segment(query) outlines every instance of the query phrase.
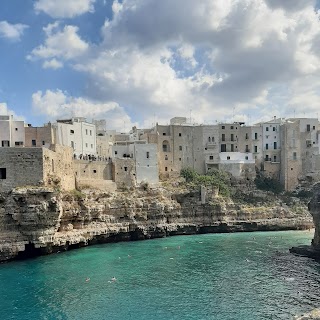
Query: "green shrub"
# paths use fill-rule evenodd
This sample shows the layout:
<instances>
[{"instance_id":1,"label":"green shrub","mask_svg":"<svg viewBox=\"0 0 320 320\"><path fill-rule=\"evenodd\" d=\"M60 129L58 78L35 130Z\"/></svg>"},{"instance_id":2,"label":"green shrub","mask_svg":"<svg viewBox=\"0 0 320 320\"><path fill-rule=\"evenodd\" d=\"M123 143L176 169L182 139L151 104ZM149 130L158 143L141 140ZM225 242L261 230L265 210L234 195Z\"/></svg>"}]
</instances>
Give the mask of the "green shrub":
<instances>
[{"instance_id":1,"label":"green shrub","mask_svg":"<svg viewBox=\"0 0 320 320\"><path fill-rule=\"evenodd\" d=\"M284 189L282 184L277 180L273 178L265 177L261 176L257 176L257 177L255 180L256 187L261 190L267 191L271 191L277 194L281 193Z\"/></svg>"}]
</instances>

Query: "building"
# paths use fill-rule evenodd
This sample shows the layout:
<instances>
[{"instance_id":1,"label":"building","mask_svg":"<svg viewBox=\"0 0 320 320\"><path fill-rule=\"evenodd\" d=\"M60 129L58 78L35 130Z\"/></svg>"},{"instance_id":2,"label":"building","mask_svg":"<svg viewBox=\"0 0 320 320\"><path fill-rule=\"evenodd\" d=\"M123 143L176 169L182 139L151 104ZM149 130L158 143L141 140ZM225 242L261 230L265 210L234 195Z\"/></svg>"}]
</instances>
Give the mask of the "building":
<instances>
[{"instance_id":1,"label":"building","mask_svg":"<svg viewBox=\"0 0 320 320\"><path fill-rule=\"evenodd\" d=\"M0 147L21 147L25 146L25 128L24 121L14 120L12 115L0 115Z\"/></svg>"},{"instance_id":2,"label":"building","mask_svg":"<svg viewBox=\"0 0 320 320\"><path fill-rule=\"evenodd\" d=\"M57 123L54 124L56 136L56 143L65 146L69 146L74 150L74 154L76 158L90 155L97 156L96 139L96 125L91 123L87 122L85 118L77 117L79 118L75 118L63 120L57 120Z\"/></svg>"},{"instance_id":3,"label":"building","mask_svg":"<svg viewBox=\"0 0 320 320\"><path fill-rule=\"evenodd\" d=\"M50 122L41 127L34 127L30 124L29 123L27 127L25 127L25 146L28 147L44 147L42 146L49 148L51 145L56 143L55 140L55 128Z\"/></svg>"}]
</instances>

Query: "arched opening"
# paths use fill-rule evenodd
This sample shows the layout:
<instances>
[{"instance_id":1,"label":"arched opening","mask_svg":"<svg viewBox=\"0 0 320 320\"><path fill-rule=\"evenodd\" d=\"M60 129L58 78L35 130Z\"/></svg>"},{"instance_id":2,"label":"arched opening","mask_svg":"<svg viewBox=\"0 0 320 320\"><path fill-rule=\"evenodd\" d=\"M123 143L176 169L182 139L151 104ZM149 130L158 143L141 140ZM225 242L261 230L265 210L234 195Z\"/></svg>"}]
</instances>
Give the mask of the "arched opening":
<instances>
[{"instance_id":1,"label":"arched opening","mask_svg":"<svg viewBox=\"0 0 320 320\"><path fill-rule=\"evenodd\" d=\"M166 139L164 142L163 140L162 148L163 152L170 152L170 145L168 141Z\"/></svg>"}]
</instances>

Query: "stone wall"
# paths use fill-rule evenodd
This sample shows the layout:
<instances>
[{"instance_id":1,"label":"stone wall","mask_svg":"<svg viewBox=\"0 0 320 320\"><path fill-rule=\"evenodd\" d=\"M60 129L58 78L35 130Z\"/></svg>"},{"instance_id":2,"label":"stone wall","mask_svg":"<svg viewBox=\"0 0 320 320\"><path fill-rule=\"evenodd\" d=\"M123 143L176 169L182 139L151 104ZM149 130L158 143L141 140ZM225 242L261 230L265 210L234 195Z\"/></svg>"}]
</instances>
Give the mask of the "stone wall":
<instances>
[{"instance_id":1,"label":"stone wall","mask_svg":"<svg viewBox=\"0 0 320 320\"><path fill-rule=\"evenodd\" d=\"M38 185L42 183L43 179L43 148L0 148L0 191L9 191L13 188L23 186L29 186Z\"/></svg>"},{"instance_id":2,"label":"stone wall","mask_svg":"<svg viewBox=\"0 0 320 320\"><path fill-rule=\"evenodd\" d=\"M136 180L135 161L132 159L115 159L113 162L113 167L114 181L117 185L119 188L126 187L130 187L135 186L136 182Z\"/></svg>"},{"instance_id":3,"label":"stone wall","mask_svg":"<svg viewBox=\"0 0 320 320\"><path fill-rule=\"evenodd\" d=\"M43 147L43 176L44 184L48 186L56 186L64 190L71 190L75 189L75 177L73 167L73 148L57 145L52 145L51 150Z\"/></svg>"},{"instance_id":4,"label":"stone wall","mask_svg":"<svg viewBox=\"0 0 320 320\"><path fill-rule=\"evenodd\" d=\"M44 147L42 146L50 147L50 145L55 143L55 136L54 129L51 124L52 123L49 123L42 127L26 127L25 130L25 146L28 147ZM35 144L31 143L34 139Z\"/></svg>"}]
</instances>

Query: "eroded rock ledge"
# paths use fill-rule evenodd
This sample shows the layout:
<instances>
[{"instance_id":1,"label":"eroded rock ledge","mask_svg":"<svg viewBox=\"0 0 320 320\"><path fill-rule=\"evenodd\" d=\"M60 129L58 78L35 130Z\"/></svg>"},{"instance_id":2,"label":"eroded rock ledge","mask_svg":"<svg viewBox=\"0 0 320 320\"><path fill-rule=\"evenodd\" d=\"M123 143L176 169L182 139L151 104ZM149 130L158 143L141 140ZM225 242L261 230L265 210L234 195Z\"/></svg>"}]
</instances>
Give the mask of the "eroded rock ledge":
<instances>
[{"instance_id":1,"label":"eroded rock ledge","mask_svg":"<svg viewBox=\"0 0 320 320\"><path fill-rule=\"evenodd\" d=\"M307 229L313 226L311 218L306 207L295 211L281 203L266 205L249 205L238 204L220 197L213 198L205 204L201 203L199 192L192 192L185 190L170 191L164 188L145 190L138 189L122 192L109 193L85 192L58 193L49 188L15 188L11 193L0 195L0 261L52 253L97 243L146 239L176 235L218 232L284 230Z\"/></svg>"}]
</instances>

